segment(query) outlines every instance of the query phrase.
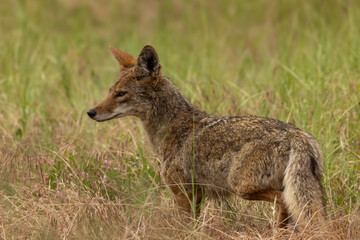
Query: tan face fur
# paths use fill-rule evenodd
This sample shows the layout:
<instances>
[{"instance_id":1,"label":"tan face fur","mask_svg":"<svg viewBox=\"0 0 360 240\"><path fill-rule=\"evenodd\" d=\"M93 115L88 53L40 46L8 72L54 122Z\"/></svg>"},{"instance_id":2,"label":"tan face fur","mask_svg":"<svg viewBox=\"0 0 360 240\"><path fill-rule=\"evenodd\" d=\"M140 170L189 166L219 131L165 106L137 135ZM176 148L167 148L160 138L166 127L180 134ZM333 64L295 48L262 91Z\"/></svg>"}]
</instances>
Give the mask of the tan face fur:
<instances>
[{"instance_id":1,"label":"tan face fur","mask_svg":"<svg viewBox=\"0 0 360 240\"><path fill-rule=\"evenodd\" d=\"M161 66L156 51L150 46L145 46L137 59L126 53L112 47L109 48L121 66L121 70L118 79L110 89L107 97L103 101L87 112L90 118L100 122L125 116L134 116L145 119L152 106L152 97L155 93L156 86L161 77Z\"/></svg>"}]
</instances>

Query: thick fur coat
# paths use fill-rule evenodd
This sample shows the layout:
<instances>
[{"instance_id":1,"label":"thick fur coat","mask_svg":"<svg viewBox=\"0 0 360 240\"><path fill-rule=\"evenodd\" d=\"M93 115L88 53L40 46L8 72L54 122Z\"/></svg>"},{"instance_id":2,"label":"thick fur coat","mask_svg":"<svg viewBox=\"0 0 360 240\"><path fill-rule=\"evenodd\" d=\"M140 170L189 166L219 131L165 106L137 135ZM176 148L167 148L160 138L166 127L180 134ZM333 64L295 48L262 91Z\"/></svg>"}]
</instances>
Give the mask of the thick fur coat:
<instances>
[{"instance_id":1,"label":"thick fur coat","mask_svg":"<svg viewBox=\"0 0 360 240\"><path fill-rule=\"evenodd\" d=\"M204 196L212 198L225 198L233 193L247 200L262 200L278 203L279 213L278 223L281 228L290 222L307 222L313 219L323 219L325 214L321 181L323 164L321 152L318 143L311 134L297 128L291 124L268 118L251 116L229 117L221 117L213 116L195 109L183 96L170 80L162 75L160 62L156 51L150 46L145 46L137 59L126 53L111 47L110 49L122 68L119 78L110 90L106 99L88 112L89 117L97 121L104 121L125 116L135 116L141 119L150 141L155 151L161 159L162 165L162 176L166 183L174 194L175 200L184 211L191 211L192 202L198 205Z\"/></svg>"}]
</instances>

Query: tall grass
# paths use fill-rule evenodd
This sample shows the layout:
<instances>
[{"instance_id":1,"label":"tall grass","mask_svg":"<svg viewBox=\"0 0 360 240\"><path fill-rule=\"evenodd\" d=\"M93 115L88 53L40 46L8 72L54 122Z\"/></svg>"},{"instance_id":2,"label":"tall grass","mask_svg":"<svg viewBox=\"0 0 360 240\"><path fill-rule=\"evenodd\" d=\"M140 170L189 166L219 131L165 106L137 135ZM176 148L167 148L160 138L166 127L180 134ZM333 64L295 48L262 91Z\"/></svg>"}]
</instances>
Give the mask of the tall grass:
<instances>
[{"instance_id":1,"label":"tall grass","mask_svg":"<svg viewBox=\"0 0 360 240\"><path fill-rule=\"evenodd\" d=\"M360 239L360 55L359 2L334 0L324 1L200 1L108 1L104 2L72 1L20 1L2 1L0 8L0 239L36 238L45 239L71 238L112 239L133 238L137 239L282 238L299 238ZM314 135L322 146L325 164L324 182L329 220L319 228L309 226L304 232L293 233L273 228L276 216L273 204L242 201L236 197L214 208L217 203L204 204L201 217L190 220L174 209L170 191L161 182L159 161L148 145L140 122L132 117L99 124L89 120L84 112L107 95L107 89L114 83L119 69L107 48L110 44L136 56L145 44L152 44L159 54L164 74L169 77L195 106L216 115L255 115L271 117L290 122Z\"/></svg>"}]
</instances>

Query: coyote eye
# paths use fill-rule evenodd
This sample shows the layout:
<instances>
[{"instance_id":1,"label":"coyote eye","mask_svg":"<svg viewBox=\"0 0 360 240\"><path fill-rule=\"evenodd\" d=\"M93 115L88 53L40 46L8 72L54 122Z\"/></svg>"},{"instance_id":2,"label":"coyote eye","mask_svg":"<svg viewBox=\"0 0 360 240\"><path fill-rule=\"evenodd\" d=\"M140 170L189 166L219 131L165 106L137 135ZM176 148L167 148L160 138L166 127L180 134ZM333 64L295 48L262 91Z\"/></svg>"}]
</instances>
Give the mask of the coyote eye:
<instances>
[{"instance_id":1,"label":"coyote eye","mask_svg":"<svg viewBox=\"0 0 360 240\"><path fill-rule=\"evenodd\" d=\"M126 95L128 93L126 91L122 91L118 93L117 93L116 97L122 97Z\"/></svg>"}]
</instances>

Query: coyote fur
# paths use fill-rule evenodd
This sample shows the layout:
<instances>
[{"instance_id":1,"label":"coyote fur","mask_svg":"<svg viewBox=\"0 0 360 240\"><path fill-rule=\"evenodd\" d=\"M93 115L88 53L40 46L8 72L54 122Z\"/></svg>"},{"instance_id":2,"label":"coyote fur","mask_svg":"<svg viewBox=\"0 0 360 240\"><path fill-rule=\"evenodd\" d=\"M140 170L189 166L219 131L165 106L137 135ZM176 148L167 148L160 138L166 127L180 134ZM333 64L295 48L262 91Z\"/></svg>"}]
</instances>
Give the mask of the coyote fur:
<instances>
[{"instance_id":1,"label":"coyote fur","mask_svg":"<svg viewBox=\"0 0 360 240\"><path fill-rule=\"evenodd\" d=\"M321 151L318 143L311 134L297 128L291 124L268 118L251 116L218 117L198 110L192 106L170 80L162 74L158 55L153 47L145 45L137 59L111 46L110 49L120 65L121 69L118 79L110 89L107 97L87 113L89 117L99 122L126 116L135 116L141 119L153 148L161 160L161 173L162 177L174 195L175 201L184 211L200 211L192 206L191 199L198 207L204 196L221 199L233 194L248 200L261 200L276 203L279 209L278 226L283 227L289 223L301 222L305 223L313 219L322 220L325 216L323 197L323 189L321 183L323 165Z\"/></svg>"}]
</instances>

